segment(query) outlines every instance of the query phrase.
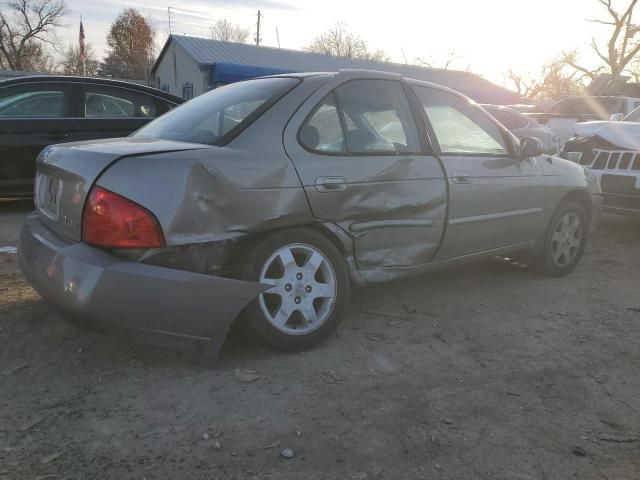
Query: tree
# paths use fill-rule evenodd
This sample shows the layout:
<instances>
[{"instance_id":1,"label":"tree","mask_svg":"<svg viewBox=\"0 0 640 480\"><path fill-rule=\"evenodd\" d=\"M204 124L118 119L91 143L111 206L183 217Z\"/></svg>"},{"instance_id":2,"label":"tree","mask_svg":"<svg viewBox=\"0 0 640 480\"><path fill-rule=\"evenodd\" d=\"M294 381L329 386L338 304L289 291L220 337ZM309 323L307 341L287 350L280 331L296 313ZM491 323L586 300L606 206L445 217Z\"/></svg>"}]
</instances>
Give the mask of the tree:
<instances>
[{"instance_id":1,"label":"tree","mask_svg":"<svg viewBox=\"0 0 640 480\"><path fill-rule=\"evenodd\" d=\"M68 12L64 0L11 0L0 7L0 68L15 70L39 70L51 68L51 59L46 50L46 46L56 47L56 39L54 33L54 28L60 26L63 18Z\"/></svg>"},{"instance_id":2,"label":"tree","mask_svg":"<svg viewBox=\"0 0 640 480\"><path fill-rule=\"evenodd\" d=\"M250 30L234 24L225 19L220 19L210 27L210 35L211 39L229 42L246 43L250 35Z\"/></svg>"},{"instance_id":3,"label":"tree","mask_svg":"<svg viewBox=\"0 0 640 480\"><path fill-rule=\"evenodd\" d=\"M579 75L576 70L570 71L562 56L550 61L541 68L540 75L536 78L519 74L510 69L507 75L508 80L510 80L518 93L525 98L536 99L552 99L567 96L578 95L583 93L585 86L583 82L584 77Z\"/></svg>"},{"instance_id":4,"label":"tree","mask_svg":"<svg viewBox=\"0 0 640 480\"><path fill-rule=\"evenodd\" d=\"M389 61L389 56L382 50L377 50L373 51L369 50L367 43L359 36L348 31L347 25L342 22L337 22L335 26L315 38L310 44L305 47L305 51L333 56L381 61Z\"/></svg>"},{"instance_id":5,"label":"tree","mask_svg":"<svg viewBox=\"0 0 640 480\"><path fill-rule=\"evenodd\" d=\"M463 58L458 55L455 50L450 50L447 54L446 58L440 64L436 64L432 59L427 60L421 57L415 58L415 63L421 66L425 66L431 68L437 68L446 70L450 69L453 63Z\"/></svg>"},{"instance_id":6,"label":"tree","mask_svg":"<svg viewBox=\"0 0 640 480\"><path fill-rule=\"evenodd\" d=\"M612 5L613 0L596 0L607 10L607 17L603 19L593 19L589 22L605 25L610 28L609 37L605 45L600 45L592 35L591 47L598 57L607 66L594 69L590 69L580 64L578 52L576 50L564 53L563 59L566 64L592 79L606 70L614 76L622 75L640 51L640 38L636 38L640 32L640 26L631 22L638 0L625 0L629 3L624 9L618 10Z\"/></svg>"},{"instance_id":7,"label":"tree","mask_svg":"<svg viewBox=\"0 0 640 480\"><path fill-rule=\"evenodd\" d=\"M79 46L70 44L63 54L63 57L61 63L62 70L65 75L85 75L90 77L94 77L98 75L100 64L96 58L93 50L90 44L86 44L85 49L85 59L84 63L85 69L83 74L83 61L80 54L80 50Z\"/></svg>"},{"instance_id":8,"label":"tree","mask_svg":"<svg viewBox=\"0 0 640 480\"><path fill-rule=\"evenodd\" d=\"M146 19L135 9L131 8L124 10L114 21L107 36L108 53L101 68L101 74L118 78L146 79L149 70L153 63L155 46L154 42L155 32L150 22Z\"/></svg>"}]
</instances>

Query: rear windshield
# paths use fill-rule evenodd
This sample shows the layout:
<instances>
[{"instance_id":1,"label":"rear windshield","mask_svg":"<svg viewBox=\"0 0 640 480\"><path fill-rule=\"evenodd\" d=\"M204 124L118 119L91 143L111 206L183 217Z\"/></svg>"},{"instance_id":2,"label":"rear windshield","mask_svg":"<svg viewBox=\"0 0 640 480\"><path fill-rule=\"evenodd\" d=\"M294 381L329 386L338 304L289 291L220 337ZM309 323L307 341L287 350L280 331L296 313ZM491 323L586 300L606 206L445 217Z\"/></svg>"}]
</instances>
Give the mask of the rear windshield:
<instances>
[{"instance_id":1,"label":"rear windshield","mask_svg":"<svg viewBox=\"0 0 640 480\"><path fill-rule=\"evenodd\" d=\"M264 78L229 84L195 98L163 115L136 132L131 136L163 139L214 145L221 143L227 135L232 136L234 131L242 129L252 121L261 111L298 84L299 80L291 78Z\"/></svg>"}]
</instances>

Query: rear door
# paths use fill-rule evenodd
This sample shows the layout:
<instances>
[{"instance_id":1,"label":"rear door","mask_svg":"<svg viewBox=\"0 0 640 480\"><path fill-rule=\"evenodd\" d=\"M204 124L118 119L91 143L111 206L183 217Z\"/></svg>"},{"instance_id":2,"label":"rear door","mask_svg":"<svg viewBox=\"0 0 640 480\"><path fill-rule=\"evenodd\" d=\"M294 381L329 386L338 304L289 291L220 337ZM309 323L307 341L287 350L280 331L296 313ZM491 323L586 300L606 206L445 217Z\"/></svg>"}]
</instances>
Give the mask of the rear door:
<instances>
[{"instance_id":1,"label":"rear door","mask_svg":"<svg viewBox=\"0 0 640 480\"><path fill-rule=\"evenodd\" d=\"M0 196L29 195L33 192L33 184L35 173L35 160L40 151L49 144L71 141L75 123L70 114L70 90L67 84L59 82L29 82L0 88Z\"/></svg>"},{"instance_id":2,"label":"rear door","mask_svg":"<svg viewBox=\"0 0 640 480\"><path fill-rule=\"evenodd\" d=\"M427 263L432 259L441 241L446 210L446 184L441 166L436 158L426 151L427 147L420 135L420 117L410 104L403 84L400 80L356 79L341 82L339 76L310 97L288 124L285 133L285 146L298 171L313 213L318 219L338 224L353 238L358 266L365 269L382 267L401 268Z\"/></svg>"},{"instance_id":3,"label":"rear door","mask_svg":"<svg viewBox=\"0 0 640 480\"><path fill-rule=\"evenodd\" d=\"M432 135L437 141L441 159L449 181L449 219L444 242L437 258L442 259L489 251L497 248L525 244L534 240L544 231L544 201L545 181L537 158L521 160L516 155L516 140L482 109L467 99L451 92L414 84L413 88L428 119Z\"/></svg>"},{"instance_id":4,"label":"rear door","mask_svg":"<svg viewBox=\"0 0 640 480\"><path fill-rule=\"evenodd\" d=\"M127 136L167 110L166 104L153 96L127 88L117 86L87 83L79 86L78 112L79 120L76 134L77 140L87 140Z\"/></svg>"}]
</instances>

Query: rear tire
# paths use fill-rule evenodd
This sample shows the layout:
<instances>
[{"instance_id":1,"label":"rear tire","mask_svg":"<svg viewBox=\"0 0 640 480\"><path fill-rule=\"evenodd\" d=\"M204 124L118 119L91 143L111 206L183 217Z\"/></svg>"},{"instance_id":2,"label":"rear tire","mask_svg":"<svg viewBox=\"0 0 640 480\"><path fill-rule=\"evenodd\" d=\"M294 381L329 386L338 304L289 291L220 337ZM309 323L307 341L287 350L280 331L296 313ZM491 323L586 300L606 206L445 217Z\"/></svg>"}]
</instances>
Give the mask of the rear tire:
<instances>
[{"instance_id":1,"label":"rear tire","mask_svg":"<svg viewBox=\"0 0 640 480\"><path fill-rule=\"evenodd\" d=\"M248 326L261 340L278 349L292 351L306 350L322 342L337 329L347 308L350 292L350 283L346 263L335 245L319 233L307 229L299 228L276 232L265 238L249 252L241 275L244 280L271 284L273 287L252 301L243 311Z\"/></svg>"},{"instance_id":2,"label":"rear tire","mask_svg":"<svg viewBox=\"0 0 640 480\"><path fill-rule=\"evenodd\" d=\"M589 231L588 217L584 208L578 203L569 201L561 204L554 214L548 226L542 251L537 260L537 270L547 275L558 277L566 275L575 269L583 254L587 242Z\"/></svg>"}]
</instances>

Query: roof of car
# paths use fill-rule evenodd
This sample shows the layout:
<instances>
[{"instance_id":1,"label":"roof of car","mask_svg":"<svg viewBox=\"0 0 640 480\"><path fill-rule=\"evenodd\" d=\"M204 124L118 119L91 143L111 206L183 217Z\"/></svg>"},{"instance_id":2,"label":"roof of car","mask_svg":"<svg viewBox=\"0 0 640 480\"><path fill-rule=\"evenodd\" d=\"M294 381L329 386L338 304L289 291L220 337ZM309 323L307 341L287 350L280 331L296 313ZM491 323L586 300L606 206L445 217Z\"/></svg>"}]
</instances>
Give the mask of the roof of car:
<instances>
[{"instance_id":1,"label":"roof of car","mask_svg":"<svg viewBox=\"0 0 640 480\"><path fill-rule=\"evenodd\" d=\"M30 76L16 77L0 81L0 87L19 84L36 83L46 81L52 81L66 83L88 83L104 85L110 85L124 87L142 92L162 98L175 103L183 103L185 100L167 92L155 88L140 84L121 80L92 77L54 75L53 75L28 75Z\"/></svg>"},{"instance_id":2,"label":"roof of car","mask_svg":"<svg viewBox=\"0 0 640 480\"><path fill-rule=\"evenodd\" d=\"M461 97L467 98L465 95L456 90L443 85L438 84L410 77L407 77L397 73L382 71L362 69L341 69L337 71L319 72L300 72L271 75L263 78L279 77L290 78L304 78L320 76L339 76L345 80L356 79L386 79L403 80L412 84L424 86L435 89L446 91Z\"/></svg>"}]
</instances>

